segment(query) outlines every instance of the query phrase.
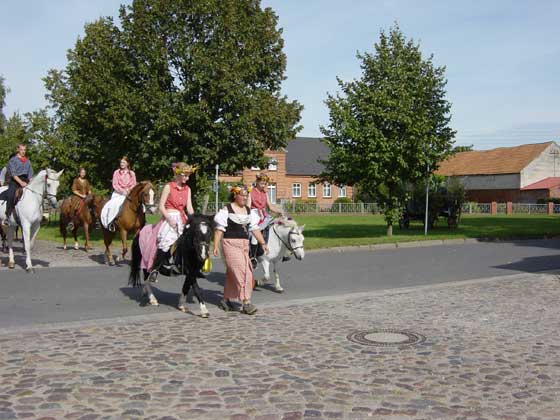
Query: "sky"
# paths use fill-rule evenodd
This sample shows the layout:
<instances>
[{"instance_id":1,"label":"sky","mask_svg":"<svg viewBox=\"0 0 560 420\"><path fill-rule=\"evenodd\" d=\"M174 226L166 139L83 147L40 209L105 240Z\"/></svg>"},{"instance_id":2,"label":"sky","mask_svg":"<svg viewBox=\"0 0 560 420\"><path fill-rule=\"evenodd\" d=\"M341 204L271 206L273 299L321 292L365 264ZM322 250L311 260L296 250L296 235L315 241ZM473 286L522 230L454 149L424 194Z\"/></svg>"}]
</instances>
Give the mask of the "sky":
<instances>
[{"instance_id":1,"label":"sky","mask_svg":"<svg viewBox=\"0 0 560 420\"><path fill-rule=\"evenodd\" d=\"M560 2L555 0L526 1L516 0L469 1L449 0L262 0L262 5L276 10L283 33L288 63L283 93L304 105L301 136L321 136L320 127L329 124L328 110L324 103L328 93L337 93L336 76L347 82L361 75L356 52L372 52L381 29L388 30L396 21L406 37L419 41L424 56L433 55L434 64L446 66L447 98L452 104L452 127L457 130L456 143L462 145L474 145L475 149L481 149L560 140L560 15ZM84 24L103 16L116 16L122 0L0 0L0 72L11 91L7 98L6 114L24 113L47 105L42 79L50 68L65 68L66 53L83 33Z\"/></svg>"}]
</instances>

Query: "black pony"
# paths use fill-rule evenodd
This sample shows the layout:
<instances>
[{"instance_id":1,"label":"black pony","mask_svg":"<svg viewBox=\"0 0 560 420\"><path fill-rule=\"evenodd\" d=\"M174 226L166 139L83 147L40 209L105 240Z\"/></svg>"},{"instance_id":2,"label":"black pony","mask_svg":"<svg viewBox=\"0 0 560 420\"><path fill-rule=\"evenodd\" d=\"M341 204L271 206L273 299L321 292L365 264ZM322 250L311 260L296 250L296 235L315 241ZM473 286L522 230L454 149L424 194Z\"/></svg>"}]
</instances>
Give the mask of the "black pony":
<instances>
[{"instance_id":1,"label":"black pony","mask_svg":"<svg viewBox=\"0 0 560 420\"><path fill-rule=\"evenodd\" d=\"M175 246L174 264L179 273L186 275L179 300L178 309L184 312L188 311L186 301L188 293L191 287L200 305L200 316L204 318L208 317L209 313L205 305L202 294L197 282L197 278L205 261L210 256L210 242L212 238L214 224L211 216L197 214L189 216L189 223L184 229ZM140 278L140 268L142 256L139 240L139 234L136 234L132 244L132 257L129 284L135 287L142 285ZM144 277L143 288L143 295L147 296L149 305L159 305L153 293L150 285L151 281L155 281L158 276L150 275L147 270L143 270ZM174 270L164 264L157 272L167 276L174 276Z\"/></svg>"}]
</instances>

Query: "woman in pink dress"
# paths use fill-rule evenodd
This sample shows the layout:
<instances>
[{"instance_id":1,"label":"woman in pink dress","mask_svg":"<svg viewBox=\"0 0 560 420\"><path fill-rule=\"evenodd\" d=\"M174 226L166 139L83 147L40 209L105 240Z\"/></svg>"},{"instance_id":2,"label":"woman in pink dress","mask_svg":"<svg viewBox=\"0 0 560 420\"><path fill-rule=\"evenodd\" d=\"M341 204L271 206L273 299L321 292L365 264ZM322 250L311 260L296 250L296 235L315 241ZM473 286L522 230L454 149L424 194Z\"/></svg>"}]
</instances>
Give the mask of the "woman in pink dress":
<instances>
[{"instance_id":1,"label":"woman in pink dress","mask_svg":"<svg viewBox=\"0 0 560 420\"><path fill-rule=\"evenodd\" d=\"M120 160L119 169L114 171L112 180L113 192L110 200L104 206L101 213L101 222L105 228L113 232L115 231L114 221L119 214L122 205L128 194L137 183L135 173L130 168L130 160L124 155Z\"/></svg>"}]
</instances>

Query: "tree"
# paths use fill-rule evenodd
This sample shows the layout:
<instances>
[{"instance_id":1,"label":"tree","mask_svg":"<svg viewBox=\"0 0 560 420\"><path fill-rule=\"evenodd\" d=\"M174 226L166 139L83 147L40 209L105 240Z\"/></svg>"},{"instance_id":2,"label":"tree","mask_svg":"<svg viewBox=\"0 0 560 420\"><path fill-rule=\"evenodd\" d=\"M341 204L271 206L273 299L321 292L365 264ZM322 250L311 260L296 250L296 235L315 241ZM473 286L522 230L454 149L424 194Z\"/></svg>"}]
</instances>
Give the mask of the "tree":
<instances>
[{"instance_id":1,"label":"tree","mask_svg":"<svg viewBox=\"0 0 560 420\"><path fill-rule=\"evenodd\" d=\"M187 1L151 0L135 0L129 7L121 6L118 26L111 18L103 18L85 26L85 35L68 54L68 64L63 71L51 70L45 79L49 99L56 112L57 122L75 136L69 136L80 162L90 162L95 168L95 172L108 183L119 156L129 155L139 179L159 180L169 178L171 162L180 160L200 164L203 173L212 173L215 164L219 162L221 171L232 173L245 167L262 164L265 150L283 148L297 133L302 105L279 94L286 66L281 29L277 29L278 18L270 8L262 9L259 0L199 0Z\"/></svg>"},{"instance_id":2,"label":"tree","mask_svg":"<svg viewBox=\"0 0 560 420\"><path fill-rule=\"evenodd\" d=\"M445 68L434 66L431 55L427 60L423 58L418 44L406 39L396 24L387 34L381 30L379 42L374 45L374 53L358 53L357 58L361 61L362 77L351 82L338 81L341 93L334 95L329 94L326 101L330 115L330 125L321 128L331 152L325 163L325 169L322 178L334 183L351 185L359 183L363 192L376 199L384 210L388 236L392 234L392 225L396 222L410 192L410 186L437 168L437 164L450 153L455 133L449 126L450 118L450 104L445 98Z\"/></svg>"},{"instance_id":3,"label":"tree","mask_svg":"<svg viewBox=\"0 0 560 420\"><path fill-rule=\"evenodd\" d=\"M6 86L4 77L0 76L0 136L4 131L6 123L6 118L4 114L3 109L6 103L5 101L6 97L9 92L9 90Z\"/></svg>"},{"instance_id":4,"label":"tree","mask_svg":"<svg viewBox=\"0 0 560 420\"><path fill-rule=\"evenodd\" d=\"M469 152L474 150L474 145L470 144L472 145L462 145L454 146L452 150L452 154L454 154L462 152Z\"/></svg>"}]
</instances>

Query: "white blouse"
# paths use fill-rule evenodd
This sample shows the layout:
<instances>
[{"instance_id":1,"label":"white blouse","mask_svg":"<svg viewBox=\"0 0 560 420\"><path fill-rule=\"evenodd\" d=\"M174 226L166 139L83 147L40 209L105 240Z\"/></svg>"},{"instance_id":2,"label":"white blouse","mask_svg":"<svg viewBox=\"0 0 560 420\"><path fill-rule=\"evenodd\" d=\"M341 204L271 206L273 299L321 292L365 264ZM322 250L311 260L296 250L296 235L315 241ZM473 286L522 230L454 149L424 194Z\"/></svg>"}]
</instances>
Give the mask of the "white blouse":
<instances>
[{"instance_id":1,"label":"white blouse","mask_svg":"<svg viewBox=\"0 0 560 420\"><path fill-rule=\"evenodd\" d=\"M214 218L214 222L216 223L216 229L223 231L225 231L228 223L228 219L235 223L243 225L249 225L249 230L251 231L260 229L258 224L260 219L258 213L254 211L251 211L250 214L243 214L229 213L229 212L226 206L218 211Z\"/></svg>"}]
</instances>

